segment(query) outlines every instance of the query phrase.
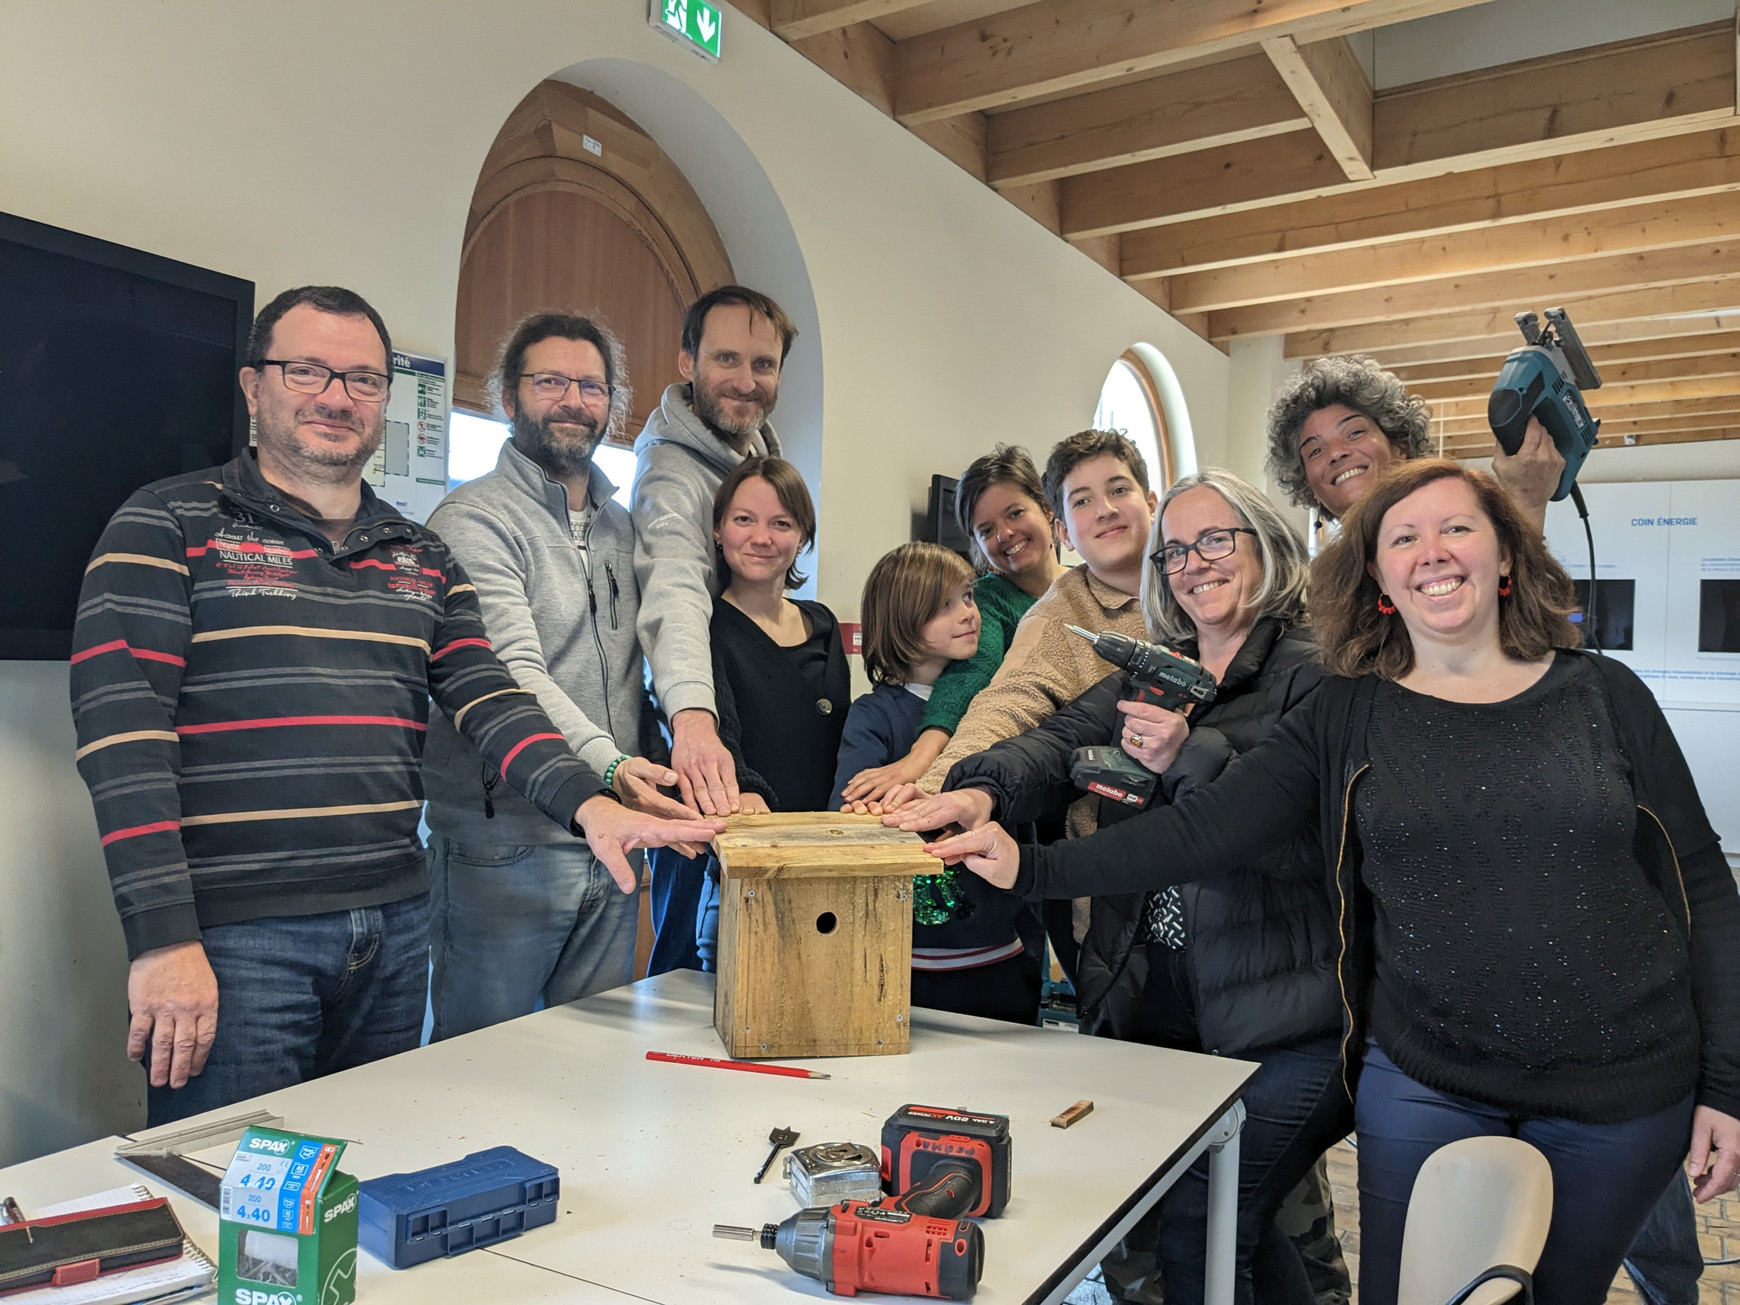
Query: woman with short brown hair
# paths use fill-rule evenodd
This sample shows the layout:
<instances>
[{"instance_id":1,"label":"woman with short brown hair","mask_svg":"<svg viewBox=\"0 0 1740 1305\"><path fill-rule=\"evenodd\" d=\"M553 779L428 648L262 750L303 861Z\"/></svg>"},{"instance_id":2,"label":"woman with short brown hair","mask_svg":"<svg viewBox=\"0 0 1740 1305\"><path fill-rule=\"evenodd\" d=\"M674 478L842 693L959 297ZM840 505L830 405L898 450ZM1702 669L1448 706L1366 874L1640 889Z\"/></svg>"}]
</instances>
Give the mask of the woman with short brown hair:
<instances>
[{"instance_id":1,"label":"woman with short brown hair","mask_svg":"<svg viewBox=\"0 0 1740 1305\"><path fill-rule=\"evenodd\" d=\"M1536 661L1555 648L1574 649L1581 645L1580 635L1568 616L1578 605L1569 576L1547 550L1539 533L1530 528L1511 498L1492 478L1465 470L1456 463L1438 459L1418 459L1398 465L1372 488L1369 501L1345 520L1341 534L1347 545L1325 549L1313 569L1310 612L1326 672L1351 677L1369 673L1397 681L1413 670L1415 653L1404 622L1400 630L1389 608L1393 606L1367 561L1375 555L1377 531L1390 509L1417 490L1439 479L1456 478L1468 487L1494 529L1498 546L1509 558L1509 587L1497 609L1497 631L1501 650L1515 661Z\"/></svg>"}]
</instances>

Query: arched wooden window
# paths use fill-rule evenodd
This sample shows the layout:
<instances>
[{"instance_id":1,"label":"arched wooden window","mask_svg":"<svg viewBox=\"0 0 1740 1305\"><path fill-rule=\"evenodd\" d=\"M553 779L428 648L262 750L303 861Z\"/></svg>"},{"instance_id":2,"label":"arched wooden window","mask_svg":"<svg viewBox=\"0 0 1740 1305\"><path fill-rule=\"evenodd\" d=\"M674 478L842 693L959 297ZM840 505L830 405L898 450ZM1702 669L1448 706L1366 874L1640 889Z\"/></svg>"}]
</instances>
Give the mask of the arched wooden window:
<instances>
[{"instance_id":1,"label":"arched wooden window","mask_svg":"<svg viewBox=\"0 0 1740 1305\"><path fill-rule=\"evenodd\" d=\"M1197 471L1193 431L1181 387L1166 358L1150 344L1139 343L1126 350L1112 366L1102 387L1093 420L1096 428L1121 431L1134 442L1148 464L1152 489L1161 493L1177 479Z\"/></svg>"},{"instance_id":2,"label":"arched wooden window","mask_svg":"<svg viewBox=\"0 0 1740 1305\"><path fill-rule=\"evenodd\" d=\"M566 83L546 80L521 102L504 125L483 165L468 217L458 285L454 404L477 413L494 413L486 382L501 341L514 322L531 312L553 309L597 314L623 341L634 395L623 438L632 441L668 386L679 379L676 366L683 312L700 293L735 279L723 243L693 189L648 134L603 99Z\"/></svg>"},{"instance_id":3,"label":"arched wooden window","mask_svg":"<svg viewBox=\"0 0 1740 1305\"><path fill-rule=\"evenodd\" d=\"M1112 366L1103 385L1093 420L1095 428L1120 431L1134 443L1147 462L1151 487L1161 493L1174 478L1162 407L1152 377L1133 351L1126 351Z\"/></svg>"}]
</instances>

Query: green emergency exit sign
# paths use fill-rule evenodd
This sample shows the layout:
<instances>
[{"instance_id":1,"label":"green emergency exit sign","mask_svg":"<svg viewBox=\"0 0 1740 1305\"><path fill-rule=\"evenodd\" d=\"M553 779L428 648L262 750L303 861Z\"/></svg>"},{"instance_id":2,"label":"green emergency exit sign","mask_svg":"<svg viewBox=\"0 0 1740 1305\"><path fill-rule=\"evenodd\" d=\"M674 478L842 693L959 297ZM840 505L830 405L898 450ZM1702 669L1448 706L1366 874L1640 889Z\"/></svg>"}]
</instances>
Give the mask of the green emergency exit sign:
<instances>
[{"instance_id":1,"label":"green emergency exit sign","mask_svg":"<svg viewBox=\"0 0 1740 1305\"><path fill-rule=\"evenodd\" d=\"M722 12L719 6L706 0L649 0L649 24L709 60L717 61L721 58Z\"/></svg>"}]
</instances>

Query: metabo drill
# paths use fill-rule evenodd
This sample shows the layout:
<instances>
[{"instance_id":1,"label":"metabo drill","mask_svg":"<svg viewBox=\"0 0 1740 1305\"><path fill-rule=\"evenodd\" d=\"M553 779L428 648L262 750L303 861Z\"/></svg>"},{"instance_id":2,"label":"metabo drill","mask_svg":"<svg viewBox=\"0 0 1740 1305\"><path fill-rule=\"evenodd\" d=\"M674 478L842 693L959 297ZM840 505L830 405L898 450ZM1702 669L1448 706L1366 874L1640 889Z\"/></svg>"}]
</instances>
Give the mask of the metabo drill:
<instances>
[{"instance_id":1,"label":"metabo drill","mask_svg":"<svg viewBox=\"0 0 1740 1305\"><path fill-rule=\"evenodd\" d=\"M1127 686L1122 700L1150 702L1174 711L1193 704L1207 705L1214 700L1218 686L1215 677L1197 662L1161 646L1113 632L1095 633L1070 624L1067 629L1093 642L1096 655L1127 672ZM1125 752L1119 744L1077 748L1072 757L1071 778L1079 789L1134 807L1144 807L1155 790L1159 777Z\"/></svg>"},{"instance_id":2,"label":"metabo drill","mask_svg":"<svg viewBox=\"0 0 1740 1305\"><path fill-rule=\"evenodd\" d=\"M983 1272L984 1238L979 1226L958 1218L931 1216L900 1208L899 1201L886 1199L878 1203L847 1199L825 1208L801 1210L778 1225L768 1224L759 1229L715 1224L714 1237L757 1242L765 1249L775 1250L793 1270L820 1281L833 1295L854 1296L860 1291L959 1300L972 1299Z\"/></svg>"},{"instance_id":3,"label":"metabo drill","mask_svg":"<svg viewBox=\"0 0 1740 1305\"><path fill-rule=\"evenodd\" d=\"M1519 313L1514 318L1527 344L1506 357L1488 402L1488 422L1505 454L1514 456L1521 447L1530 418L1539 418L1566 463L1551 501L1575 495L1581 511L1581 497L1576 488L1576 480L1586 456L1596 447L1600 421L1591 416L1582 393L1601 387L1601 379L1567 314L1560 308L1545 309L1546 325L1532 312Z\"/></svg>"}]
</instances>

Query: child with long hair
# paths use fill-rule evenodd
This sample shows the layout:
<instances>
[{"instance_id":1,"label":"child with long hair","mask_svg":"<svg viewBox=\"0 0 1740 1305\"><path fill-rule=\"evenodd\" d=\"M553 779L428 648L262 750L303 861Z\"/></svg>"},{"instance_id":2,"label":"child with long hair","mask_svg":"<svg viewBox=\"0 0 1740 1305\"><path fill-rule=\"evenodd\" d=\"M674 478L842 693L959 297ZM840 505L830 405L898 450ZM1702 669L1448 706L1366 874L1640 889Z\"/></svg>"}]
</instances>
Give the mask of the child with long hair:
<instances>
[{"instance_id":1,"label":"child with long hair","mask_svg":"<svg viewBox=\"0 0 1740 1305\"><path fill-rule=\"evenodd\" d=\"M842 789L855 774L905 757L917 738L932 687L948 666L972 657L978 647L980 627L972 567L956 553L933 543L908 543L881 557L866 581L861 603L864 667L875 688L854 702L845 722L833 787L832 807L839 809ZM1039 986L1038 960L1027 953L1014 925L1021 901L953 868L942 873L915 877L912 1004L1031 1024L1036 1020Z\"/></svg>"}]
</instances>

